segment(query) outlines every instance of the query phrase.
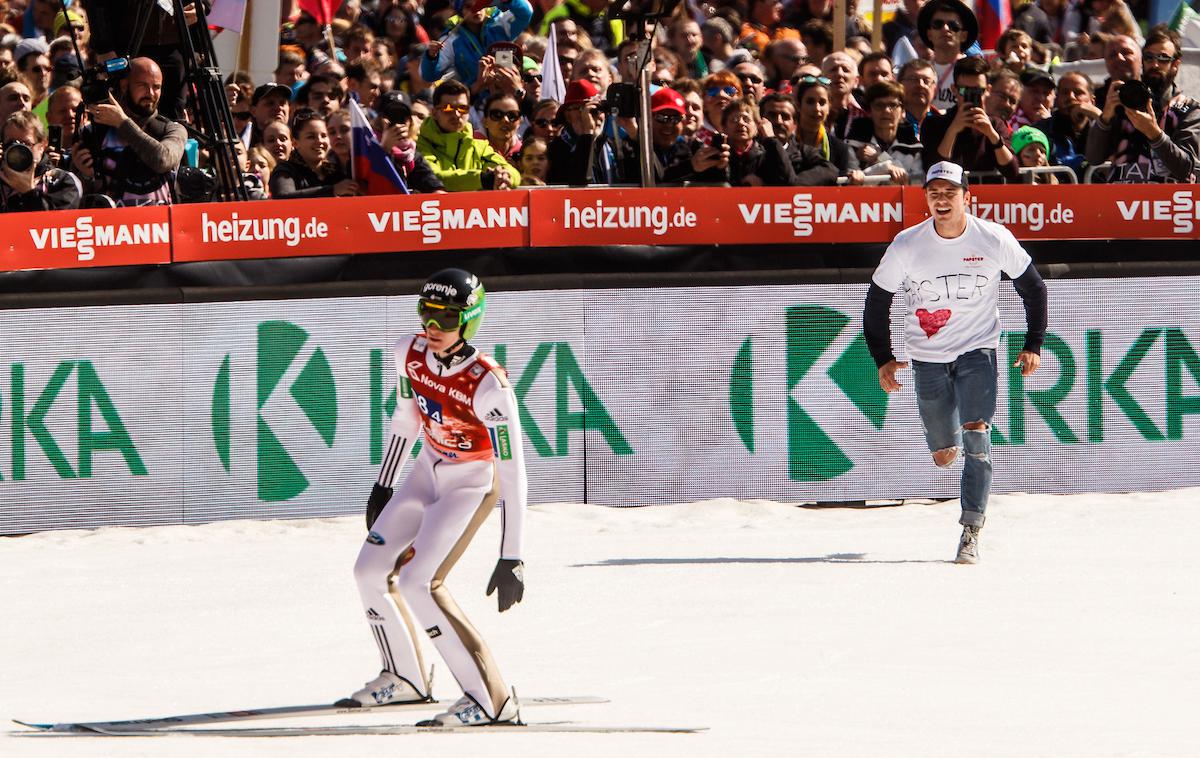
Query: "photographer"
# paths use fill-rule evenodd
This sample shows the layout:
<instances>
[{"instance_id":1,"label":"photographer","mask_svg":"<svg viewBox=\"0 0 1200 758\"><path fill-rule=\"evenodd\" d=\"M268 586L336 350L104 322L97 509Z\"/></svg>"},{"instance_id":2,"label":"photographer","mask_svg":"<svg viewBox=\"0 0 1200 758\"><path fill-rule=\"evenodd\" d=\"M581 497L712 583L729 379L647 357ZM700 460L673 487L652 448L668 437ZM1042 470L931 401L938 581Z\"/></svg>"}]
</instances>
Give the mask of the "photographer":
<instances>
[{"instance_id":1,"label":"photographer","mask_svg":"<svg viewBox=\"0 0 1200 758\"><path fill-rule=\"evenodd\" d=\"M89 193L102 193L123 205L169 204L174 173L183 155L187 133L182 125L169 120L156 111L162 89L162 73L156 63L148 58L136 58L130 61L128 75L119 81L119 97L110 90L107 102L87 104L91 122L82 128L72 159L73 171L85 180L85 187Z\"/></svg>"},{"instance_id":2,"label":"photographer","mask_svg":"<svg viewBox=\"0 0 1200 758\"><path fill-rule=\"evenodd\" d=\"M585 78L571 82L567 87L563 104L556 117L564 126L557 138L549 144L549 183L579 186L593 184L613 184L626 181L636 181L640 175L636 147L631 140L621 138L619 157L612 138L604 131L605 115L598 88Z\"/></svg>"},{"instance_id":3,"label":"photographer","mask_svg":"<svg viewBox=\"0 0 1200 758\"><path fill-rule=\"evenodd\" d=\"M20 111L13 114L4 122L2 131L3 157L0 161L0 212L22 212L69 209L78 208L82 194L82 188L77 178L69 172L51 166L47 149L47 135L40 119L29 111Z\"/></svg>"},{"instance_id":4,"label":"photographer","mask_svg":"<svg viewBox=\"0 0 1200 758\"><path fill-rule=\"evenodd\" d=\"M1087 136L1086 153L1088 162L1094 164L1110 161L1114 164L1107 180L1111 183L1172 182L1192 182L1196 176L1198 145L1200 138L1200 103L1182 94L1174 84L1181 64L1178 33L1157 26L1148 35L1142 58L1142 79L1127 82L1117 79L1110 82L1101 114Z\"/></svg>"},{"instance_id":5,"label":"photographer","mask_svg":"<svg viewBox=\"0 0 1200 758\"><path fill-rule=\"evenodd\" d=\"M513 42L526 30L534 12L528 0L502 0L494 6L499 10L493 15L489 15L489 6L472 0L454 0L453 7L462 19L445 40L430 43L421 61L420 73L423 80L436 83L454 71L456 79L469 87L474 84L479 72L479 61L494 42Z\"/></svg>"},{"instance_id":6,"label":"photographer","mask_svg":"<svg viewBox=\"0 0 1200 758\"><path fill-rule=\"evenodd\" d=\"M986 114L982 104L991 91L987 81L988 66L982 58L972 57L959 60L954 67L954 88L957 104L942 115L929 117L921 129L922 157L923 165L930 166L945 160L954 162L969 171L980 172L996 170L1006 179L1017 180L1018 172L1014 157L1004 142L1009 135L1007 126L997 119Z\"/></svg>"}]
</instances>

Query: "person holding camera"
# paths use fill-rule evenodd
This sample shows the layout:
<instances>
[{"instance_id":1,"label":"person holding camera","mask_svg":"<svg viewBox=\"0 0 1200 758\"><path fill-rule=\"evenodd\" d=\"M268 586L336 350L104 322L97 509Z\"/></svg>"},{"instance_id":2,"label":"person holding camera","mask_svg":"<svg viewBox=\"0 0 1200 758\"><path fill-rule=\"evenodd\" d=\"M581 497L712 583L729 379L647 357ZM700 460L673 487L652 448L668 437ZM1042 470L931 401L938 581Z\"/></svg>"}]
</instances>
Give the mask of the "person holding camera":
<instances>
[{"instance_id":1,"label":"person holding camera","mask_svg":"<svg viewBox=\"0 0 1200 758\"><path fill-rule=\"evenodd\" d=\"M1005 179L1017 180L1018 172L1014 157L1005 143L1009 128L996 118L989 117L982 106L989 93L988 64L980 57L970 57L959 60L954 69L954 87L957 104L942 115L929 117L921 129L922 165L931 166L942 161L950 161L972 172L998 171Z\"/></svg>"},{"instance_id":2,"label":"person holding camera","mask_svg":"<svg viewBox=\"0 0 1200 758\"><path fill-rule=\"evenodd\" d=\"M162 72L154 61L148 58L135 58L129 62L129 74L120 80L117 93L109 90L107 101L86 103L91 122L83 127L72 156L72 169L81 177L88 192L103 194L124 205L169 204L174 174L183 156L187 133L181 124L169 120L156 111L162 89Z\"/></svg>"},{"instance_id":3,"label":"person holding camera","mask_svg":"<svg viewBox=\"0 0 1200 758\"><path fill-rule=\"evenodd\" d=\"M27 212L78 208L82 195L82 187L78 179L69 172L51 165L46 131L38 117L30 111L18 111L7 118L2 127L3 153L0 166L0 212Z\"/></svg>"},{"instance_id":4,"label":"person holding camera","mask_svg":"<svg viewBox=\"0 0 1200 758\"><path fill-rule=\"evenodd\" d=\"M1108 178L1109 183L1192 182L1196 178L1198 149L1200 145L1200 103L1182 93L1175 85L1181 62L1180 39L1177 33L1157 26L1148 33L1142 56L1142 79L1125 82L1118 79L1110 82L1102 111L1088 135L1086 147L1087 162L1095 164L1110 160L1113 165Z\"/></svg>"},{"instance_id":5,"label":"person holding camera","mask_svg":"<svg viewBox=\"0 0 1200 758\"><path fill-rule=\"evenodd\" d=\"M462 83L448 78L435 89L433 99L434 103L432 116L422 123L417 143L418 150L448 191L507 189L519 186L521 173L488 144L487 140L474 138L467 116L470 110L468 87Z\"/></svg>"},{"instance_id":6,"label":"person holding camera","mask_svg":"<svg viewBox=\"0 0 1200 758\"><path fill-rule=\"evenodd\" d=\"M566 89L563 104L556 117L564 127L549 147L549 183L579 186L594 184L613 184L626 181L637 181L639 174L637 150L633 142L621 135L618 154L617 143L604 129L605 115L599 89L590 80L581 79L570 82Z\"/></svg>"},{"instance_id":7,"label":"person holding camera","mask_svg":"<svg viewBox=\"0 0 1200 758\"><path fill-rule=\"evenodd\" d=\"M534 11L528 0L502 0L496 3L497 13L489 14L490 3L485 0L453 0L454 10L463 20L442 40L431 42L421 59L420 74L424 81L437 83L453 71L456 79L469 87L473 85L479 73L479 61L495 42L514 42L528 26Z\"/></svg>"}]
</instances>

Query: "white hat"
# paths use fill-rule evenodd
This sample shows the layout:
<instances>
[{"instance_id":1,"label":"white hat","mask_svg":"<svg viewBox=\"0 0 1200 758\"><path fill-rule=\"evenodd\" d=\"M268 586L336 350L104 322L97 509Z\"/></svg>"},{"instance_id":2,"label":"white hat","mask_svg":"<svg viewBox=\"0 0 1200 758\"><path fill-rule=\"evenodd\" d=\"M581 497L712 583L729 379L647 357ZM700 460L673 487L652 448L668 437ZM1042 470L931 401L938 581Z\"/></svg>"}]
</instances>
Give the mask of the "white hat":
<instances>
[{"instance_id":1,"label":"white hat","mask_svg":"<svg viewBox=\"0 0 1200 758\"><path fill-rule=\"evenodd\" d=\"M926 186L935 180L944 180L961 187L967 188L967 179L963 168L957 164L949 161L942 161L935 164L928 170L924 184Z\"/></svg>"}]
</instances>

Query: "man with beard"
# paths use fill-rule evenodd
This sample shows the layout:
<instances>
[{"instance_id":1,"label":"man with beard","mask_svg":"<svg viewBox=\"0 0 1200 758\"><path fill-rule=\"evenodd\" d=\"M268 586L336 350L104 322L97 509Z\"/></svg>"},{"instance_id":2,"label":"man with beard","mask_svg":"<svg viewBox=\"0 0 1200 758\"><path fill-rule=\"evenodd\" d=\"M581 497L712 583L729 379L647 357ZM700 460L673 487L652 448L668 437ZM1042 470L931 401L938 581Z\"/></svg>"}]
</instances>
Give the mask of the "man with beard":
<instances>
[{"instance_id":1,"label":"man with beard","mask_svg":"<svg viewBox=\"0 0 1200 758\"><path fill-rule=\"evenodd\" d=\"M1007 69L1001 69L988 75L989 88L988 93L984 100L983 107L988 116L1008 125L1014 118L1023 94L1022 85L1017 75Z\"/></svg>"},{"instance_id":2,"label":"man with beard","mask_svg":"<svg viewBox=\"0 0 1200 758\"><path fill-rule=\"evenodd\" d=\"M790 94L772 93L765 96L759 104L761 119L769 124L775 139L780 142L795 174L794 186L808 186L831 185L836 182L838 171L834 164L824 159L816 149L807 145L800 144L796 137L797 124L796 113L796 101Z\"/></svg>"},{"instance_id":3,"label":"man with beard","mask_svg":"<svg viewBox=\"0 0 1200 758\"><path fill-rule=\"evenodd\" d=\"M1095 105L1091 80L1081 72L1068 72L1059 79L1057 90L1057 107L1050 118L1034 125L1048 136L1051 147L1051 158L1053 163L1070 167L1081 182L1086 164L1086 145L1092 122L1101 115L1101 110Z\"/></svg>"},{"instance_id":4,"label":"man with beard","mask_svg":"<svg viewBox=\"0 0 1200 758\"><path fill-rule=\"evenodd\" d=\"M163 77L158 65L149 58L141 57L130 60L128 76L120 82L119 97L110 92L109 102L88 106L92 121L81 129L79 143L72 156L72 167L85 182L85 189L90 193L102 193L125 205L167 204L171 202L170 186L183 154L187 133L181 124L168 120L156 111L162 91Z\"/></svg>"},{"instance_id":5,"label":"man with beard","mask_svg":"<svg viewBox=\"0 0 1200 758\"><path fill-rule=\"evenodd\" d=\"M1142 57L1142 82L1148 93L1142 107L1123 106L1121 100L1131 101L1131 96L1120 97L1122 85L1136 89L1136 85L1116 80L1110 83L1102 113L1088 135L1086 155L1090 163L1113 162L1108 181L1112 183L1167 182L1192 182L1196 174L1198 147L1200 143L1200 103L1184 95L1175 85L1181 58L1178 34L1163 27L1157 27L1148 34Z\"/></svg>"}]
</instances>

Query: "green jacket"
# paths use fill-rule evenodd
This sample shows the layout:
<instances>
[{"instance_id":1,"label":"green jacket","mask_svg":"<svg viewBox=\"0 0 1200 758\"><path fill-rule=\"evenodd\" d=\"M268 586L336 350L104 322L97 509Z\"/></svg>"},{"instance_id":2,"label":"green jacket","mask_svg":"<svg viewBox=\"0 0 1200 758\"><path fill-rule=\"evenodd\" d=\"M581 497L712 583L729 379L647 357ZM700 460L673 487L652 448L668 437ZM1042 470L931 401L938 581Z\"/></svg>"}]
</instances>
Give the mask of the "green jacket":
<instances>
[{"instance_id":1,"label":"green jacket","mask_svg":"<svg viewBox=\"0 0 1200 758\"><path fill-rule=\"evenodd\" d=\"M438 178L442 181L447 191L483 190L481 175L484 170L506 170L511 178L511 185L515 187L520 185L520 173L501 155L492 148L487 141L473 138L470 123L465 124L461 131L447 134L441 130L432 116L425 119L419 133L417 148Z\"/></svg>"}]
</instances>

